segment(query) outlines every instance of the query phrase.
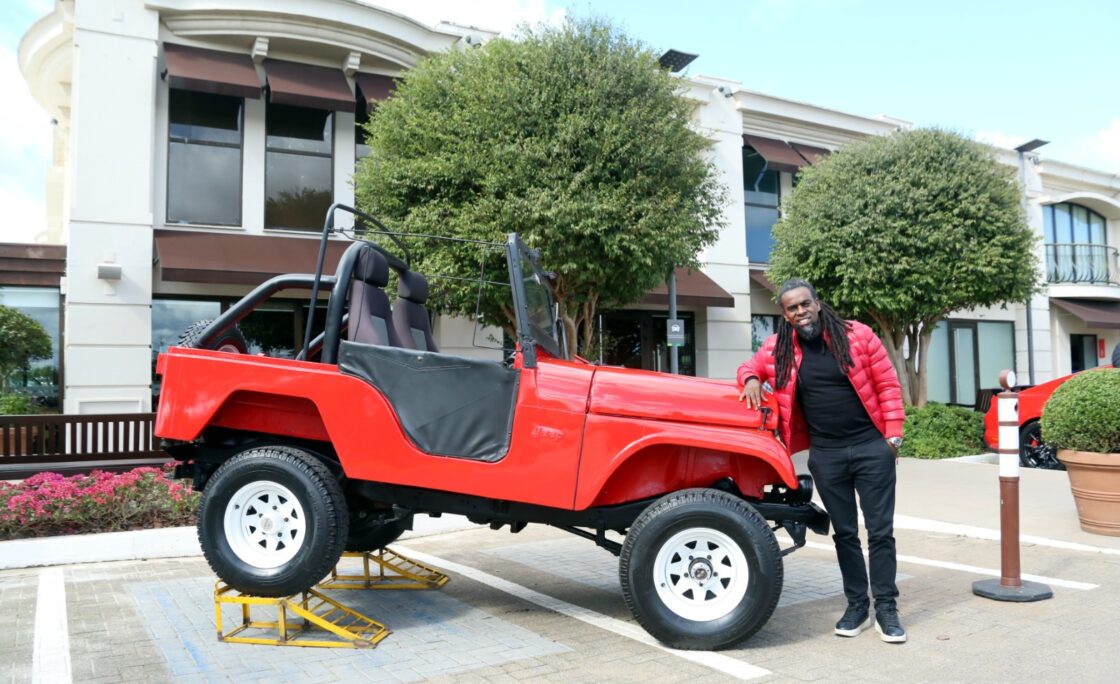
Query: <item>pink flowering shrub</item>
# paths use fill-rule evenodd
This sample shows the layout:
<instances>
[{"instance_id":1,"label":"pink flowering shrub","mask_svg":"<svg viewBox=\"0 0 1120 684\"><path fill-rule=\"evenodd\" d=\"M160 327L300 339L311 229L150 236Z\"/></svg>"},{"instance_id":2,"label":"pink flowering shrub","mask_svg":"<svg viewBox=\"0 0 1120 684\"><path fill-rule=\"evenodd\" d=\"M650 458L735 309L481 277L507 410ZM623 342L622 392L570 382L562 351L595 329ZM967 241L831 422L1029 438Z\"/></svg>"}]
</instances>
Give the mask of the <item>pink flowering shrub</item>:
<instances>
[{"instance_id":1,"label":"pink flowering shrub","mask_svg":"<svg viewBox=\"0 0 1120 684\"><path fill-rule=\"evenodd\" d=\"M193 525L200 495L187 484L171 479L170 472L147 466L122 473L95 471L89 474L66 477L56 473L41 473L18 483L0 482L0 540L57 535L102 532L187 525Z\"/></svg>"}]
</instances>

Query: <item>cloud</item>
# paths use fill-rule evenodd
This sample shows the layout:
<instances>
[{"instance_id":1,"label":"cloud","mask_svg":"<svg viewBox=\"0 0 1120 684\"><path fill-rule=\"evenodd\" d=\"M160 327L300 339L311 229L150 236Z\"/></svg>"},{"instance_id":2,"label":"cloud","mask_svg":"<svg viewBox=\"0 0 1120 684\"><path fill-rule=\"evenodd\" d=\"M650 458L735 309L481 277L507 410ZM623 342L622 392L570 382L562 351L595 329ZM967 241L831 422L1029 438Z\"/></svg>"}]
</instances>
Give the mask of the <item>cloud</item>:
<instances>
[{"instance_id":1,"label":"cloud","mask_svg":"<svg viewBox=\"0 0 1120 684\"><path fill-rule=\"evenodd\" d=\"M47 114L30 95L27 85L18 67L15 52L5 44L0 49L0 91L8 95L4 106L0 108L0 241L13 242L27 242L35 240L46 228L45 192L46 172L50 165L53 131Z\"/></svg>"},{"instance_id":2,"label":"cloud","mask_svg":"<svg viewBox=\"0 0 1120 684\"><path fill-rule=\"evenodd\" d=\"M477 2L463 2L459 0L431 0L421 3L410 0L362 0L368 4L375 5L405 15L432 26L442 21L494 31L507 35L513 32L522 24L536 25L542 23L557 25L567 13L562 7L549 11L545 0L485 0Z\"/></svg>"},{"instance_id":3,"label":"cloud","mask_svg":"<svg viewBox=\"0 0 1120 684\"><path fill-rule=\"evenodd\" d=\"M1102 129L1091 135L1085 140L1079 143L1077 147L1080 151L1080 156L1086 160L1086 165L1115 173L1120 171L1120 118L1114 118Z\"/></svg>"}]
</instances>

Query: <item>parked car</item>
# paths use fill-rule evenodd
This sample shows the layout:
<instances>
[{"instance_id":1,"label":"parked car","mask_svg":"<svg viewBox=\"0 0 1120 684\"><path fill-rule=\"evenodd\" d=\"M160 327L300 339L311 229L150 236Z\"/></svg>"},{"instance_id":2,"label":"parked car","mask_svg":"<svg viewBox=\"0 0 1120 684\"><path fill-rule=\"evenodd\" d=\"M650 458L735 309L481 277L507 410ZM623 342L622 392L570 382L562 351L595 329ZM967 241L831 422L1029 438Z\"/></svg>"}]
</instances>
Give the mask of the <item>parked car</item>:
<instances>
[{"instance_id":1,"label":"parked car","mask_svg":"<svg viewBox=\"0 0 1120 684\"><path fill-rule=\"evenodd\" d=\"M334 275L282 275L263 284L217 319L195 327L183 341L157 358L163 386L154 431L203 495L197 520L201 546L211 567L224 582L246 594L285 596L315 585L337 562L342 551L383 548L410 527L414 514L460 514L481 525L518 532L530 523L548 524L592 541L618 556L621 589L628 608L649 633L673 648L710 649L730 646L752 635L770 618L782 591L784 555L805 543L806 528L827 535L829 516L811 502L812 479L796 473L787 450L776 437L777 415L773 402L754 411L739 401L735 383L591 364L568 353L549 277L517 234L505 245L518 348L503 362L440 353L432 342L426 309L427 279L412 270L407 252L358 239L348 247ZM234 324L275 292L296 287L311 288L314 302L320 285L331 288L324 329L297 360L246 354ZM391 269L397 272L399 297L392 307L384 290ZM784 528L796 544L781 551L773 532ZM334 207L375 226L376 219L344 207Z\"/></svg>"},{"instance_id":2,"label":"parked car","mask_svg":"<svg viewBox=\"0 0 1120 684\"><path fill-rule=\"evenodd\" d=\"M1044 442L1041 433L1040 420L1044 406L1056 388L1077 374L1069 374L1038 385L1016 388L1018 392L1019 443L1020 465L1026 467L1064 470L1064 466L1058 461L1056 449ZM984 440L987 446L994 451L998 449L998 414L996 397L992 397L989 407L984 416ZM1110 364L1102 368L1112 368ZM1116 350L1120 350L1119 343ZM1081 372L1090 372L1095 369Z\"/></svg>"}]
</instances>

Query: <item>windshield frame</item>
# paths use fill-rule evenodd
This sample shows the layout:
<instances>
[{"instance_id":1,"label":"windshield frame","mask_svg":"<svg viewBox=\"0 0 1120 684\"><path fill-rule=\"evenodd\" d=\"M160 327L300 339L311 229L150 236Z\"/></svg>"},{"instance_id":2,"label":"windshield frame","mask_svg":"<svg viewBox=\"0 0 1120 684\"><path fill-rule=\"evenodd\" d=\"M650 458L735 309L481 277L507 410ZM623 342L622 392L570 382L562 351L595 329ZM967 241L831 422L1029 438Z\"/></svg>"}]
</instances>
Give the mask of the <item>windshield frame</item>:
<instances>
[{"instance_id":1,"label":"windshield frame","mask_svg":"<svg viewBox=\"0 0 1120 684\"><path fill-rule=\"evenodd\" d=\"M554 293L551 284L551 275L539 266L539 251L528 248L515 232L508 236L507 257L514 303L518 338L523 354L523 366L532 368L536 365L536 347L540 346L555 358L568 360L566 345L562 342L562 324L558 319ZM547 310L542 309L539 295L530 297L525 284L531 280L542 288ZM550 322L546 328L533 323L534 318L546 318Z\"/></svg>"}]
</instances>

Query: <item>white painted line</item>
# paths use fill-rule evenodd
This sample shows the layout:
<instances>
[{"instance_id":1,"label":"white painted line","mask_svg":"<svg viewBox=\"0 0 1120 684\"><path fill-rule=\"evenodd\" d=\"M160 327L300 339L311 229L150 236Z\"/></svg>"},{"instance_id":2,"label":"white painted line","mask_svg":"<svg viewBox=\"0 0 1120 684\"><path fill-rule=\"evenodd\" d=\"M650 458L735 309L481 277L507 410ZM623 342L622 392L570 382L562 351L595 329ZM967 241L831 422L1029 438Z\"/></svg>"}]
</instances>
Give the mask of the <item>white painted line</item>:
<instances>
[{"instance_id":1,"label":"white painted line","mask_svg":"<svg viewBox=\"0 0 1120 684\"><path fill-rule=\"evenodd\" d=\"M33 649L32 684L70 684L72 680L64 577L62 568L48 568L40 572L37 598Z\"/></svg>"},{"instance_id":2,"label":"white painted line","mask_svg":"<svg viewBox=\"0 0 1120 684\"><path fill-rule=\"evenodd\" d=\"M1000 540L1001 534L999 530L945 522L902 515L895 515L895 528L935 532L988 540ZM1098 553L1108 555L1120 555L1120 549L1109 548L1079 543L1020 534L1020 543L1070 550Z\"/></svg>"},{"instance_id":3,"label":"white painted line","mask_svg":"<svg viewBox=\"0 0 1120 684\"><path fill-rule=\"evenodd\" d=\"M1001 571L981 567L904 555L898 555L897 560L901 562L953 570L986 576L1001 577ZM1098 588L1100 585L1076 581L1028 574L1021 574L1021 579L1044 583L1049 585L1081 590L1090 590ZM830 551L835 551L835 546L816 542L807 542L806 547ZM864 556L869 555L865 549Z\"/></svg>"},{"instance_id":4,"label":"white painted line","mask_svg":"<svg viewBox=\"0 0 1120 684\"><path fill-rule=\"evenodd\" d=\"M477 569L404 547L394 545L394 550L417 561L453 572L542 607L632 640L704 666L740 680L748 680L770 675L770 671L735 658L710 651L686 651L671 649L661 644L638 625L609 617L522 586Z\"/></svg>"}]
</instances>

